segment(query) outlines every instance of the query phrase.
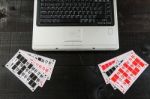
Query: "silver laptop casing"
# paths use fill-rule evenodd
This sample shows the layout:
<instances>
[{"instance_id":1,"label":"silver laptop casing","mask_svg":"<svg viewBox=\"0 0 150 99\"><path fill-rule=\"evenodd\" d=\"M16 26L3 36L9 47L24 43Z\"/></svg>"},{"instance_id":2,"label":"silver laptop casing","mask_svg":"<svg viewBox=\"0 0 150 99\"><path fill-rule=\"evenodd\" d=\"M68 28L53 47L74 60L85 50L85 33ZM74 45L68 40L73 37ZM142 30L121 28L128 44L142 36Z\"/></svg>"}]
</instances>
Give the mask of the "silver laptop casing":
<instances>
[{"instance_id":1,"label":"silver laptop casing","mask_svg":"<svg viewBox=\"0 0 150 99\"><path fill-rule=\"evenodd\" d=\"M117 5L116 0L114 0L114 13L115 25L113 26L37 26L36 22L37 20L37 0L34 0L34 11L33 30L32 49L38 51L103 51L103 50L107 51L111 50L115 50L119 49L118 28L117 7Z\"/></svg>"}]
</instances>

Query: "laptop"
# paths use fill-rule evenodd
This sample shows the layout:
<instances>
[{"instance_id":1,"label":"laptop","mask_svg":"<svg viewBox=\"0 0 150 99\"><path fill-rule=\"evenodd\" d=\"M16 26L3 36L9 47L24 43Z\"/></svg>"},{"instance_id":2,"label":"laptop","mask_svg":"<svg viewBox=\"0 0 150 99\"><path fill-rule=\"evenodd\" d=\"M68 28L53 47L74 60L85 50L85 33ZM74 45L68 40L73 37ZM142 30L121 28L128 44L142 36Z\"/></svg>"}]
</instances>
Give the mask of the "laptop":
<instances>
[{"instance_id":1,"label":"laptop","mask_svg":"<svg viewBox=\"0 0 150 99\"><path fill-rule=\"evenodd\" d=\"M38 51L106 51L115 50L119 49L118 26L117 13L117 5L116 0L34 0L34 13L33 30L32 49Z\"/></svg>"}]
</instances>

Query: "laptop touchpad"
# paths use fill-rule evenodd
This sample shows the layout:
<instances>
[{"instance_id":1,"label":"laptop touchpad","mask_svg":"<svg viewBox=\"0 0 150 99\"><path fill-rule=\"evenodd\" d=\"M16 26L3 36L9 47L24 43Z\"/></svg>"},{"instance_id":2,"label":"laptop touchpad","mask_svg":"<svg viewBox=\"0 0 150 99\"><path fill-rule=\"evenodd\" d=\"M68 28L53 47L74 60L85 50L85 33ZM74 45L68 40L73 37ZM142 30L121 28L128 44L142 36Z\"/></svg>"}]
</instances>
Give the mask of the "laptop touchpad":
<instances>
[{"instance_id":1,"label":"laptop touchpad","mask_svg":"<svg viewBox=\"0 0 150 99\"><path fill-rule=\"evenodd\" d=\"M69 30L65 32L64 35L64 42L82 42L82 38L83 32L82 30Z\"/></svg>"}]
</instances>

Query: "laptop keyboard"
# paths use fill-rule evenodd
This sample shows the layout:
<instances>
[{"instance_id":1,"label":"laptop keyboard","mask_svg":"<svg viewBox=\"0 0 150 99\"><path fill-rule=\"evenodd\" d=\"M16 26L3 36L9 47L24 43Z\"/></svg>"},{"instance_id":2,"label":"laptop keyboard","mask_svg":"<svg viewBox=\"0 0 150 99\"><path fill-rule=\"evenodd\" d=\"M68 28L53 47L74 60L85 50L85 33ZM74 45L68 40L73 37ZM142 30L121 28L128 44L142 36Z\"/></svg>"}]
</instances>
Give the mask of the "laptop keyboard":
<instances>
[{"instance_id":1,"label":"laptop keyboard","mask_svg":"<svg viewBox=\"0 0 150 99\"><path fill-rule=\"evenodd\" d=\"M113 26L114 24L114 15L113 0L38 0L38 10L37 25L40 26Z\"/></svg>"}]
</instances>

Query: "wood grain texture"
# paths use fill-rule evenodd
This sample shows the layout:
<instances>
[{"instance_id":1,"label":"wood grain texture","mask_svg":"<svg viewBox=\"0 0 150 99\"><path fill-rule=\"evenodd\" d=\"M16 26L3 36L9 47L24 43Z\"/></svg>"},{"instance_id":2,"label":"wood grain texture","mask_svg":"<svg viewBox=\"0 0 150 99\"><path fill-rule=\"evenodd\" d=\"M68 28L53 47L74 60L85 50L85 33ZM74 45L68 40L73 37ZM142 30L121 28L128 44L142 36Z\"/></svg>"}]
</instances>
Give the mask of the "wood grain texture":
<instances>
[{"instance_id":1,"label":"wood grain texture","mask_svg":"<svg viewBox=\"0 0 150 99\"><path fill-rule=\"evenodd\" d=\"M119 91L115 91L108 85L106 86L101 75L97 66L97 64L130 50L134 50L145 60L150 64L150 4L150 0L118 0L118 11L120 43L120 50L116 51L102 52L101 51L97 52L34 52L31 48L32 33L33 9L33 0L0 0L0 9L6 9L6 16L0 19L0 99L150 99L150 67L145 71L127 93L126 95L122 95ZM47 82L45 86L41 89L37 90L33 93L28 89L14 76L5 68L2 66L19 50L17 49L21 49L29 51L49 57L56 59L57 61L51 80Z\"/></svg>"}]
</instances>

